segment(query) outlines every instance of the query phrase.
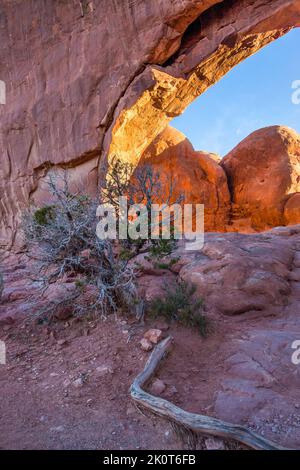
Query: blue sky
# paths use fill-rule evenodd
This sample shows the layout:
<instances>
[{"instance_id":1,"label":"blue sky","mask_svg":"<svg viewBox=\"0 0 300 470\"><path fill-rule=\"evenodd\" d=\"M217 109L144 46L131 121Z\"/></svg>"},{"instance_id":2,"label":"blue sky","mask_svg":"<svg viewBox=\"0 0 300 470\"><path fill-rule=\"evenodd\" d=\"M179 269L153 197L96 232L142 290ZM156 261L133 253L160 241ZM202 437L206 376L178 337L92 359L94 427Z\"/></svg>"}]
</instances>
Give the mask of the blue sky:
<instances>
[{"instance_id":1,"label":"blue sky","mask_svg":"<svg viewBox=\"0 0 300 470\"><path fill-rule=\"evenodd\" d=\"M191 104L181 116L173 120L171 124L186 135L197 150L205 150L218 153L224 156L242 140L253 131L263 127L280 124L289 126L300 132L300 105L292 104L292 82L300 79L300 28L297 28L264 48L234 68L222 79Z\"/></svg>"}]
</instances>

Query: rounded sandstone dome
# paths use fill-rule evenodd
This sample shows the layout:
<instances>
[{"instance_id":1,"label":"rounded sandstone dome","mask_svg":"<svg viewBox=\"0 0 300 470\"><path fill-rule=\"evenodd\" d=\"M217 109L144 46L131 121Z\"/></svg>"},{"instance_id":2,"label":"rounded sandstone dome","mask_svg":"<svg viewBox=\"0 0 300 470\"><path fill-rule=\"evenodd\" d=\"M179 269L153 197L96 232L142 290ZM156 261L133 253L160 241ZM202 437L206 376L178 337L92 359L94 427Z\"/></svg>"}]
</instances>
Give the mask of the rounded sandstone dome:
<instances>
[{"instance_id":1,"label":"rounded sandstone dome","mask_svg":"<svg viewBox=\"0 0 300 470\"><path fill-rule=\"evenodd\" d=\"M252 133L233 149L223 160L221 164L227 175L233 203L238 211L239 207L251 217L253 226L258 229L284 224L283 212L285 203L290 194L300 192L300 135L291 128L282 126L275 126L261 129Z\"/></svg>"}]
</instances>

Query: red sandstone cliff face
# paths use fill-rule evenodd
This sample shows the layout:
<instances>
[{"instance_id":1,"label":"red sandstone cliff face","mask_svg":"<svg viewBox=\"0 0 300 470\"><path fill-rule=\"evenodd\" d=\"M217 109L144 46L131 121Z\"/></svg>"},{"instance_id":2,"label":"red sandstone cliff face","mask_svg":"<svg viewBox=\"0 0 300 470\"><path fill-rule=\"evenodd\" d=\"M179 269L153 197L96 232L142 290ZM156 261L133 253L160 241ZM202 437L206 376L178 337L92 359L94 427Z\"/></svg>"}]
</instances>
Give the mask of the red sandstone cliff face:
<instances>
[{"instance_id":1,"label":"red sandstone cliff face","mask_svg":"<svg viewBox=\"0 0 300 470\"><path fill-rule=\"evenodd\" d=\"M28 204L48 168L70 168L75 179L79 177L86 186L96 188L100 157L104 169L108 151L120 154L121 158L136 161L151 142L165 127L170 119L181 112L197 96L235 65L260 48L300 23L300 6L298 0L243 0L234 2L225 0L152 0L65 0L2 0L0 8L0 77L7 85L7 105L0 105L0 153L1 163L0 242L2 246L15 238L21 212Z\"/></svg>"},{"instance_id":2,"label":"red sandstone cliff face","mask_svg":"<svg viewBox=\"0 0 300 470\"><path fill-rule=\"evenodd\" d=\"M97 167L104 137L110 125L116 106L132 81L148 63L163 63L177 50L183 33L189 24L205 9L218 2L214 0L174 0L171 5L164 0L147 1L107 0L96 0L90 1L68 0L64 2L57 0L3 0L0 7L0 77L7 85L7 105L0 107L1 202L0 210L2 244L15 235L20 210L27 205L47 167L65 166L77 169L77 174L94 172ZM98 184L95 178L93 184Z\"/></svg>"}]
</instances>

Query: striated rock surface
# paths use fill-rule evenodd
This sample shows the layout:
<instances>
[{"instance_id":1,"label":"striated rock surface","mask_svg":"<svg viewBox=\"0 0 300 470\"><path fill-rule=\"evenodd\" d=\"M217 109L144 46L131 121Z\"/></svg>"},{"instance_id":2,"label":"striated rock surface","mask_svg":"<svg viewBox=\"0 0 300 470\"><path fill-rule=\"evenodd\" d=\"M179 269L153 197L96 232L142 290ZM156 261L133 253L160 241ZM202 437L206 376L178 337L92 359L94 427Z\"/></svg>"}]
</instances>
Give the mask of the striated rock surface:
<instances>
[{"instance_id":1,"label":"striated rock surface","mask_svg":"<svg viewBox=\"0 0 300 470\"><path fill-rule=\"evenodd\" d=\"M179 243L178 248L172 253L171 257L166 257L160 261L171 266L166 270L160 270L160 275L149 275L149 270L141 275L138 281L147 301L163 295L166 281L170 287L175 285L177 277L195 285L198 295L204 302L206 311L210 314L219 316L220 314L234 316L250 313L262 316L281 312L289 302L292 294L291 286L300 281L300 250L300 225L286 227L279 227L263 233L251 234L229 233L206 233L204 246L201 250L192 252L185 250L184 243ZM176 263L170 263L171 258L175 258Z\"/></svg>"},{"instance_id":2,"label":"striated rock surface","mask_svg":"<svg viewBox=\"0 0 300 470\"><path fill-rule=\"evenodd\" d=\"M258 231L285 224L284 207L289 195L300 191L300 135L290 128L277 126L257 130L245 139L222 160L221 165L226 172L231 193L235 218L248 218L250 225ZM297 217L294 207L298 198L294 198L294 202L290 202L287 208L286 217L288 224L290 216L291 223L300 223L300 218Z\"/></svg>"},{"instance_id":3,"label":"striated rock surface","mask_svg":"<svg viewBox=\"0 0 300 470\"><path fill-rule=\"evenodd\" d=\"M272 311L281 311L283 306L287 304L291 291L291 283L299 271L291 272L294 265L295 253L299 246L300 232L300 226L280 227L261 234L239 234L235 233L219 234L206 234L204 248L199 252L195 252L192 257L186 255L184 264L178 273L181 278L194 284L197 288L198 294L205 300L208 310L229 315L237 315L247 312L259 312L263 314Z\"/></svg>"},{"instance_id":4,"label":"striated rock surface","mask_svg":"<svg viewBox=\"0 0 300 470\"><path fill-rule=\"evenodd\" d=\"M0 105L0 183L1 198L0 205L0 244L4 246L15 237L21 213L35 193L49 168L73 168L74 178L92 174L93 184L97 184L97 171L101 160L101 171L105 171L108 152L116 153L124 160L137 161L142 153L173 117L181 113L189 103L238 63L268 43L300 24L300 6L298 0L244 0L237 2L214 0L133 0L67 0L2 0L0 10L0 79L6 83L6 105Z\"/></svg>"},{"instance_id":5,"label":"striated rock surface","mask_svg":"<svg viewBox=\"0 0 300 470\"><path fill-rule=\"evenodd\" d=\"M146 150L142 156L139 165L150 164L154 171L159 173L165 190L166 198L170 192L170 185L172 185L172 195L171 202L177 201L180 196L184 197L183 203L187 204L205 204L205 231L223 231L229 219L230 203L230 196L227 183L227 179L224 171L216 161L216 156L208 153L195 151L192 145L189 141L183 134L172 127L168 126L154 141Z\"/></svg>"}]
</instances>

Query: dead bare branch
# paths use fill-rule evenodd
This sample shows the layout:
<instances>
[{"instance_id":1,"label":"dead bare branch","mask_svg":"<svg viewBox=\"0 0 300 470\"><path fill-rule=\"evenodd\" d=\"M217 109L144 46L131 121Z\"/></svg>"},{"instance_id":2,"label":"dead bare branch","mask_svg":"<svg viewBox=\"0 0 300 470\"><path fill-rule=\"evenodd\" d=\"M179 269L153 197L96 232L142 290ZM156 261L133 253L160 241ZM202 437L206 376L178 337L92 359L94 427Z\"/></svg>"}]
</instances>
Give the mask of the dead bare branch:
<instances>
[{"instance_id":1,"label":"dead bare branch","mask_svg":"<svg viewBox=\"0 0 300 470\"><path fill-rule=\"evenodd\" d=\"M25 237L29 247L29 252L38 262L38 277L42 285L41 292L43 296L49 284L73 276L79 285L79 290L72 295L75 314L82 315L88 310L98 312L102 317L121 308L124 311L132 310L138 304L137 293L134 282L135 276L134 269L128 265L128 260L119 260L114 251L114 242L108 239L100 240L96 234L97 219L96 210L99 202L87 195L71 192L67 172L62 175L49 175L49 190L52 195L52 203L41 208L31 208L25 215L23 223ZM87 307L85 300L81 302L80 289L84 290L88 287L94 287L93 300ZM56 310L58 303L49 302L48 309ZM69 293L66 293L65 304L70 300ZM59 304L63 303L65 299L59 299ZM46 314L43 309L40 314Z\"/></svg>"}]
</instances>

